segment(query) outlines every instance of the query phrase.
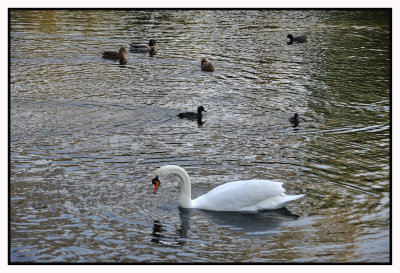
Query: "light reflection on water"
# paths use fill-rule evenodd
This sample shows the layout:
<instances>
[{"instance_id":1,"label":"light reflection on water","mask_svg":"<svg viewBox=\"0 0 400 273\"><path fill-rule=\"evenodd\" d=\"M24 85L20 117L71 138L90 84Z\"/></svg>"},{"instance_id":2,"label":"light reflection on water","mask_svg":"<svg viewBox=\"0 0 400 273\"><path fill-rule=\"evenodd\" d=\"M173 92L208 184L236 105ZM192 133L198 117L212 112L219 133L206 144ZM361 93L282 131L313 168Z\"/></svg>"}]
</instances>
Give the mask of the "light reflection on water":
<instances>
[{"instance_id":1,"label":"light reflection on water","mask_svg":"<svg viewBox=\"0 0 400 273\"><path fill-rule=\"evenodd\" d=\"M12 262L267 262L389 262L389 186L390 36L390 15L388 11L257 10L113 11L14 11L10 15L10 117L11 121L10 202L10 256ZM151 176L156 168L167 163L183 166L192 178L194 198L225 182L253 178L284 181L288 193L305 193L307 197L282 210L253 213L222 213L178 209L179 184L175 178L165 182L157 195L152 194ZM144 42L156 38L161 48L155 57L129 52L126 66L101 58L101 50L116 50L134 40ZM201 124L176 118L180 111L194 110L201 104L208 110ZM308 43L288 46L285 39L288 33L309 35ZM210 58L218 68L213 74L200 71L201 57ZM300 113L301 124L294 129L287 120L296 112Z\"/></svg>"}]
</instances>

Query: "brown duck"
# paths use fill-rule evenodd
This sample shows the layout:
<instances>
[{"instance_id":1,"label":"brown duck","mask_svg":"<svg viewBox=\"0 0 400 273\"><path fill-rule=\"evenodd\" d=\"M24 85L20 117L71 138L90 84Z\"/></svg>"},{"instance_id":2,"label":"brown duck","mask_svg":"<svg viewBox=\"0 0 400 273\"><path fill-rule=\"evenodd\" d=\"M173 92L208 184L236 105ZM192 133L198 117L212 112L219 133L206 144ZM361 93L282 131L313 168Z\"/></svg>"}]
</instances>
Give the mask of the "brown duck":
<instances>
[{"instance_id":1,"label":"brown duck","mask_svg":"<svg viewBox=\"0 0 400 273\"><path fill-rule=\"evenodd\" d=\"M201 67L202 71L208 71L212 72L215 71L215 67L213 63L208 61L206 60L208 59L203 58L201 61Z\"/></svg>"},{"instance_id":2,"label":"brown duck","mask_svg":"<svg viewBox=\"0 0 400 273\"><path fill-rule=\"evenodd\" d=\"M127 50L123 47L121 47L119 51L120 52L110 51L104 51L103 54L103 58L107 59L118 60L119 60L120 64L126 64L127 60Z\"/></svg>"}]
</instances>

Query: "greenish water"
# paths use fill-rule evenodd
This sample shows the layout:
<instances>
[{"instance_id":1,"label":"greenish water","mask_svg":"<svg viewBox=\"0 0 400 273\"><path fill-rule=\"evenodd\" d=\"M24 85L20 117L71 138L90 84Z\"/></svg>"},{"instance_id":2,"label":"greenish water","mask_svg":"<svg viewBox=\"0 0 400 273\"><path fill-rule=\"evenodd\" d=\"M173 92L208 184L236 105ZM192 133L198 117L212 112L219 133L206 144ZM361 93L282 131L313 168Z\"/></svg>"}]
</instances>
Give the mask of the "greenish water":
<instances>
[{"instance_id":1,"label":"greenish water","mask_svg":"<svg viewBox=\"0 0 400 273\"><path fill-rule=\"evenodd\" d=\"M34 263L235 263L387 263L391 261L390 212L390 129L391 53L391 10L105 10L10 10L10 184L10 261ZM155 169L165 164L176 164L186 168L192 180L192 196L196 197L225 182L246 179L267 179L284 182L289 194L306 194L306 198L289 204L286 209L253 213L224 213L178 209L179 183L173 178L162 185L157 195L153 195L151 181ZM159 50L155 56L129 52L127 65L100 58L103 50L117 50L133 41L146 42L152 38L158 40ZM202 104L207 111L202 125L175 117L181 111L194 110ZM202 72L199 67L202 56L211 59L218 69L212 73ZM309 36L307 43L286 45L287 33ZM294 129L287 119L297 112L302 122Z\"/></svg>"}]
</instances>

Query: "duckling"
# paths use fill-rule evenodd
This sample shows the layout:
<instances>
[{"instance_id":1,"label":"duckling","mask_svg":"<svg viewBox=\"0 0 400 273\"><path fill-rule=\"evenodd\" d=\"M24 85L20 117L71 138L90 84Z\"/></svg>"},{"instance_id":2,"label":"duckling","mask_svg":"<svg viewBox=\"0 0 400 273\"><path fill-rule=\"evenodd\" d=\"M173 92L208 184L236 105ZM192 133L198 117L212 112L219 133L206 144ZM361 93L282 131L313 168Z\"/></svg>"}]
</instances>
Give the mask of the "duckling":
<instances>
[{"instance_id":1,"label":"duckling","mask_svg":"<svg viewBox=\"0 0 400 273\"><path fill-rule=\"evenodd\" d=\"M298 115L298 113L295 113L294 116L289 118L289 122L293 124L293 127L297 127L300 122Z\"/></svg>"},{"instance_id":2,"label":"duckling","mask_svg":"<svg viewBox=\"0 0 400 273\"><path fill-rule=\"evenodd\" d=\"M121 47L119 51L120 52L108 51L103 51L103 58L108 59L118 60L119 58L120 64L126 64L127 60L127 52L125 48L123 47Z\"/></svg>"},{"instance_id":3,"label":"duckling","mask_svg":"<svg viewBox=\"0 0 400 273\"><path fill-rule=\"evenodd\" d=\"M131 46L130 50L138 52L147 52L151 55L157 54L156 53L157 51L156 46L158 46L157 42L155 40L151 39L148 44L139 43L135 43L133 42L129 45Z\"/></svg>"},{"instance_id":4,"label":"duckling","mask_svg":"<svg viewBox=\"0 0 400 273\"><path fill-rule=\"evenodd\" d=\"M291 34L286 35L288 36L286 37L290 39L290 41L286 43L289 44L293 44L293 42L299 43L303 43L307 41L307 37L305 36L292 37L294 36Z\"/></svg>"},{"instance_id":5,"label":"duckling","mask_svg":"<svg viewBox=\"0 0 400 273\"><path fill-rule=\"evenodd\" d=\"M201 121L203 111L206 112L203 106L199 106L197 109L197 113L193 112L189 112L179 113L177 116L181 118L185 118L194 120L196 119Z\"/></svg>"},{"instance_id":6,"label":"duckling","mask_svg":"<svg viewBox=\"0 0 400 273\"><path fill-rule=\"evenodd\" d=\"M208 71L212 72L215 71L215 67L213 63L208 61L206 60L208 59L202 58L201 63L201 67L202 71Z\"/></svg>"}]
</instances>

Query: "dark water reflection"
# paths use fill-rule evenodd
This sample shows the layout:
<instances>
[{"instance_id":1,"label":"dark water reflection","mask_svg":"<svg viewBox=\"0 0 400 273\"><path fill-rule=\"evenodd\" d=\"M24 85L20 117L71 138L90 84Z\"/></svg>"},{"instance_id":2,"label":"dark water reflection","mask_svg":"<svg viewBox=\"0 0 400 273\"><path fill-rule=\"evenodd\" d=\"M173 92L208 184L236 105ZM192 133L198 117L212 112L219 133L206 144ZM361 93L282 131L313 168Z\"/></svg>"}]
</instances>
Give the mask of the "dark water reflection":
<instances>
[{"instance_id":1,"label":"dark water reflection","mask_svg":"<svg viewBox=\"0 0 400 273\"><path fill-rule=\"evenodd\" d=\"M12 262L71 263L232 262L297 263L312 262L388 262L390 258L390 157L391 11L386 10L40 10L10 10L10 258ZM192 196L196 197L225 182L243 179L267 179L285 182L288 194L306 194L306 198L288 205L287 209L254 213L225 213L178 209L179 183L174 179L164 182L157 195L152 194L151 178L155 169L164 164L176 164L186 168L192 179ZM155 38L160 46L156 55L128 52L128 62L124 65L100 58L103 50L117 50L133 41L145 42ZM208 110L200 121L182 120L177 117L178 112L195 110L201 104ZM286 45L287 33L309 36L307 43ZM200 59L207 56L216 66L216 72L210 73L200 71ZM298 112L302 122L294 128L287 119Z\"/></svg>"},{"instance_id":2,"label":"dark water reflection","mask_svg":"<svg viewBox=\"0 0 400 273\"><path fill-rule=\"evenodd\" d=\"M187 240L189 240L188 233L191 229L190 224L190 219L197 215L205 216L210 219L210 223L216 224L217 228L224 230L228 228L239 236L247 237L251 236L264 237L272 236L277 233L282 223L292 220L297 220L299 216L292 214L285 208L276 210L257 212L225 212L185 209L179 208L180 224L179 228L172 235L168 233L168 229L159 221L155 219L152 234L152 242L160 245L177 246L184 245Z\"/></svg>"}]
</instances>

